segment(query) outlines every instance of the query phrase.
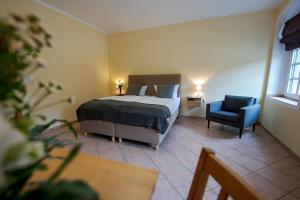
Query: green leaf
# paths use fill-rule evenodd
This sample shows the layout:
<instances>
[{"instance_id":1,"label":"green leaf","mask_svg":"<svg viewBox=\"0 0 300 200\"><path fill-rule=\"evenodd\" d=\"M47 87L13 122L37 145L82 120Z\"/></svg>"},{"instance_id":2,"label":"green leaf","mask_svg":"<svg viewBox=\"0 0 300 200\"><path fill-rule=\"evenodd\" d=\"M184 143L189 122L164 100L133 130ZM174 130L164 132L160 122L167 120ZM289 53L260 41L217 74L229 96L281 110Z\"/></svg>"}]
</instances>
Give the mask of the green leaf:
<instances>
[{"instance_id":1,"label":"green leaf","mask_svg":"<svg viewBox=\"0 0 300 200\"><path fill-rule=\"evenodd\" d=\"M74 146L68 154L64 161L58 168L51 176L48 181L51 182L55 180L61 173L65 168L72 160L78 153L80 149L80 145L79 144L75 146Z\"/></svg>"},{"instance_id":2,"label":"green leaf","mask_svg":"<svg viewBox=\"0 0 300 200\"><path fill-rule=\"evenodd\" d=\"M65 145L64 141L65 142L66 141L56 139L56 136L52 136L52 137L47 138L43 140L44 144L45 144L46 148L51 148L52 150L53 146L58 147L64 147Z\"/></svg>"},{"instance_id":3,"label":"green leaf","mask_svg":"<svg viewBox=\"0 0 300 200\"><path fill-rule=\"evenodd\" d=\"M39 18L36 16L32 14L28 14L30 15L27 15L27 20L31 23L38 23L39 22Z\"/></svg>"},{"instance_id":4,"label":"green leaf","mask_svg":"<svg viewBox=\"0 0 300 200\"><path fill-rule=\"evenodd\" d=\"M29 134L29 138L32 139L40 135L47 129L52 125L58 122L60 120L54 119L49 122L45 124L39 125L37 125L31 129L30 128Z\"/></svg>"},{"instance_id":5,"label":"green leaf","mask_svg":"<svg viewBox=\"0 0 300 200\"><path fill-rule=\"evenodd\" d=\"M25 21L25 19L24 18L20 16L15 14L11 14L12 18L17 22L20 23L24 23Z\"/></svg>"},{"instance_id":6,"label":"green leaf","mask_svg":"<svg viewBox=\"0 0 300 200\"><path fill-rule=\"evenodd\" d=\"M5 188L0 188L0 199L15 199L12 197L19 196L19 194L20 194L27 182L30 178L35 170L43 170L48 167L46 166L42 163L48 156L46 155L35 163L25 168L16 170L8 171L4 172L7 179L7 184Z\"/></svg>"},{"instance_id":7,"label":"green leaf","mask_svg":"<svg viewBox=\"0 0 300 200\"><path fill-rule=\"evenodd\" d=\"M75 138L78 139L78 134L72 123L66 120L60 120L60 122L63 122L66 126L67 124L68 129L72 132Z\"/></svg>"},{"instance_id":8,"label":"green leaf","mask_svg":"<svg viewBox=\"0 0 300 200\"><path fill-rule=\"evenodd\" d=\"M20 119L16 120L15 119L15 124L16 128L18 128L22 133L27 134L28 134L29 130L33 123L33 120L29 118L25 117L21 117Z\"/></svg>"},{"instance_id":9,"label":"green leaf","mask_svg":"<svg viewBox=\"0 0 300 200\"><path fill-rule=\"evenodd\" d=\"M29 137L30 139L34 139L35 137L39 136L47 129L52 125L58 122L61 122L65 124L75 137L76 139L78 138L78 134L76 130L73 126L72 123L66 120L62 119L54 119L49 122L45 124L39 125L37 125L30 130L29 133Z\"/></svg>"}]
</instances>

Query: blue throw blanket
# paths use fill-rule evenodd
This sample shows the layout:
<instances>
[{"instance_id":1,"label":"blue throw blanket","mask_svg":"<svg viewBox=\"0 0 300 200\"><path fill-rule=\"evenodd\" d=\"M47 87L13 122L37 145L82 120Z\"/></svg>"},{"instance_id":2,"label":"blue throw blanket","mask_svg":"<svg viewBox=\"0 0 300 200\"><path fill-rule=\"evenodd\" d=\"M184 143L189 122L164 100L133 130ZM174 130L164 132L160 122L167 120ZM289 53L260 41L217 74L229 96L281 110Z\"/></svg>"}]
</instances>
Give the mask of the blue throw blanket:
<instances>
[{"instance_id":1,"label":"blue throw blanket","mask_svg":"<svg viewBox=\"0 0 300 200\"><path fill-rule=\"evenodd\" d=\"M120 101L112 100L92 100L79 106L80 107L76 110L78 121L91 120L99 120L128 125L135 126L139 126L156 129L159 133L164 134L167 129L169 124L167 120L171 115L170 111L167 107L162 105L148 104L133 102Z\"/></svg>"}]
</instances>

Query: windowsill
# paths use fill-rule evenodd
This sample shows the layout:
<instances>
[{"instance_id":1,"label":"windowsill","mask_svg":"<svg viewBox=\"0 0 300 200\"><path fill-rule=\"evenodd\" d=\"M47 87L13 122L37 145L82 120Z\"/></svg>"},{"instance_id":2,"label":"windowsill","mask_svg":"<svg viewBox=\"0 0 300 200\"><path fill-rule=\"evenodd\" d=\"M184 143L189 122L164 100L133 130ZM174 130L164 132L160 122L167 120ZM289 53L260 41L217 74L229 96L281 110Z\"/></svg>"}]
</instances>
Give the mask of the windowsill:
<instances>
[{"instance_id":1,"label":"windowsill","mask_svg":"<svg viewBox=\"0 0 300 200\"><path fill-rule=\"evenodd\" d=\"M297 109L298 107L298 101L286 98L282 96L267 96L271 99L279 102L290 106Z\"/></svg>"}]
</instances>

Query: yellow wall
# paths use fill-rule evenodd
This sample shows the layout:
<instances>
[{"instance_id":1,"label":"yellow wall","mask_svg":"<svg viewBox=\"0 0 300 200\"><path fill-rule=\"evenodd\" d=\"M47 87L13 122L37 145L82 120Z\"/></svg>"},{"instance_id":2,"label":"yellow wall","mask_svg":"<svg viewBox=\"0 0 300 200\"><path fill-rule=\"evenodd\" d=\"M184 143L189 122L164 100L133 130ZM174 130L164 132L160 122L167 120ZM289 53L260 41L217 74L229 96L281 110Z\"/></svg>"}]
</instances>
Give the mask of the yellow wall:
<instances>
[{"instance_id":1,"label":"yellow wall","mask_svg":"<svg viewBox=\"0 0 300 200\"><path fill-rule=\"evenodd\" d=\"M294 152L300 157L300 105L298 105L298 108L277 101L268 97L265 98L261 119L261 123L276 137L290 148ZM296 0L292 0L287 3L286 6L280 9L277 21L277 29L275 34L274 41L272 56L271 71L268 83L268 94L282 94L286 81L280 79L285 78L286 68L288 65L287 59L287 55L283 45L279 43L280 38L278 36L281 32L281 26L290 18L299 12L300 6L300 2ZM284 87L282 88L278 90L279 87Z\"/></svg>"},{"instance_id":2,"label":"yellow wall","mask_svg":"<svg viewBox=\"0 0 300 200\"><path fill-rule=\"evenodd\" d=\"M41 57L46 61L48 68L35 74L34 84L39 80L45 81L54 80L63 84L65 88L63 92L57 93L55 97L49 100L50 101L67 97L70 95L76 96L76 105L72 106L67 104L63 105L47 110L47 115L53 117L64 117L70 120L76 119L75 110L79 104L83 102L99 96L104 96L108 94L108 80L109 74L107 54L107 37L105 34L93 29L42 5L32 0L0 0L0 17L6 16L9 13L25 14L32 13L36 14L41 20L43 25L46 29L53 37L52 43L53 47L44 51Z\"/></svg>"},{"instance_id":3,"label":"yellow wall","mask_svg":"<svg viewBox=\"0 0 300 200\"><path fill-rule=\"evenodd\" d=\"M266 97L264 105L261 119L261 123L276 137L290 148L294 152L300 157L300 113L299 108L293 107L279 102L268 97Z\"/></svg>"},{"instance_id":4,"label":"yellow wall","mask_svg":"<svg viewBox=\"0 0 300 200\"><path fill-rule=\"evenodd\" d=\"M63 105L47 110L47 115L51 117L64 117L70 120L76 119L75 110L79 104L90 99L115 93L115 81L120 79L126 81L128 74L162 74L179 73L183 75L182 96L193 95L195 91L195 82L199 81L203 84L202 94L207 102L223 98L224 94L231 94L255 96L264 99L264 93L269 62L270 52L275 25L276 11L269 11L197 21L134 31L111 34L107 38L105 34L80 23L64 15L46 7L32 0L0 0L0 17L4 16L11 12L21 14L34 13L40 17L44 26L53 37L53 48L43 52L41 57L46 61L48 68L35 74L35 84L39 80L48 81L53 79L64 84L65 90L48 101L52 101L66 97L70 95L75 95L77 100L75 106ZM300 156L299 133L300 127L299 123L300 112L296 109L266 98L264 104L261 120L262 124ZM189 109L184 105L184 115L204 115L204 108ZM33 90L33 85L28 87Z\"/></svg>"},{"instance_id":5,"label":"yellow wall","mask_svg":"<svg viewBox=\"0 0 300 200\"><path fill-rule=\"evenodd\" d=\"M120 79L126 81L128 74L162 74L179 73L183 75L182 91L182 96L193 95L195 92L195 82L199 81L203 83L203 89L202 93L206 102L212 101L224 98L224 94L230 94L254 96L259 98L263 97L269 56L272 42L275 24L275 20L277 12L273 11L264 11L255 13L204 20L133 31L112 34L108 35L109 62L110 68L110 87L112 92L115 87L114 82ZM201 108L187 109L185 105L183 114L190 115L204 115L204 106Z\"/></svg>"}]
</instances>

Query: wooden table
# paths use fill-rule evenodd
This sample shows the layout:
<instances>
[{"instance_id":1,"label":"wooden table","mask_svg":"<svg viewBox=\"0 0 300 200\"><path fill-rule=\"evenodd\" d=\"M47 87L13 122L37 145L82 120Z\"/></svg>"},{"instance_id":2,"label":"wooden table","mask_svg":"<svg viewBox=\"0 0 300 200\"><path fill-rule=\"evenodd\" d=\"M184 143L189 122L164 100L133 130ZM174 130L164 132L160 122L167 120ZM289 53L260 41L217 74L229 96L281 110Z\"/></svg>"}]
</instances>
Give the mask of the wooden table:
<instances>
[{"instance_id":1,"label":"wooden table","mask_svg":"<svg viewBox=\"0 0 300 200\"><path fill-rule=\"evenodd\" d=\"M123 163L88 155L80 152L59 177L62 178L71 180L80 179L85 181L97 191L101 199L102 200L118 200L122 199L135 200L142 200L151 199L155 184L158 177L158 172L153 170L148 169ZM58 160L47 160L46 162L49 167L49 170L42 172L36 172L31 179L35 181L41 180L45 180L58 165L62 161ZM53 155L66 155L68 151L67 149L58 149L53 152Z\"/></svg>"}]
</instances>

